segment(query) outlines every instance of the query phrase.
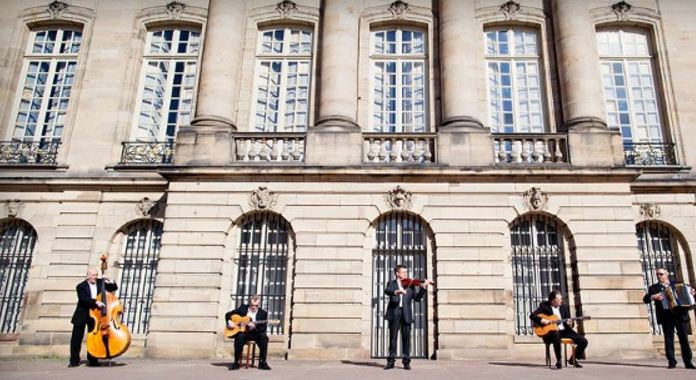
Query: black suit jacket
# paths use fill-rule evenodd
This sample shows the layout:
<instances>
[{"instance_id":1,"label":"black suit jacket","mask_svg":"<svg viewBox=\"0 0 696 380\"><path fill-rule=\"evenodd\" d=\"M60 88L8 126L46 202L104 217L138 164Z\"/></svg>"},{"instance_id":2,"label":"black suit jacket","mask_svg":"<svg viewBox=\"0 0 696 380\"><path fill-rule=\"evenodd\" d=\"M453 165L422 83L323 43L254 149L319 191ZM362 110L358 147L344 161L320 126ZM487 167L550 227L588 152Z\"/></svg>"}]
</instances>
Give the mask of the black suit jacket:
<instances>
[{"instance_id":1,"label":"black suit jacket","mask_svg":"<svg viewBox=\"0 0 696 380\"><path fill-rule=\"evenodd\" d=\"M81 325L86 324L89 318L89 309L97 309L96 299L92 298L88 282L85 280L76 286L76 290L78 299L78 302L70 323L77 325ZM106 291L113 292L119 289L115 283L106 283L105 285ZM97 284L97 295L101 294L102 279L97 279L96 286Z\"/></svg>"},{"instance_id":2,"label":"black suit jacket","mask_svg":"<svg viewBox=\"0 0 696 380\"><path fill-rule=\"evenodd\" d=\"M553 315L552 307L549 301L543 301L536 310L529 315L529 317L535 324L540 325L542 318L538 316L538 314ZM559 308L560 313L562 319L570 318L570 314L568 306L563 303ZM564 322L563 324L564 328L568 331L574 331L569 324Z\"/></svg>"},{"instance_id":3,"label":"black suit jacket","mask_svg":"<svg viewBox=\"0 0 696 380\"><path fill-rule=\"evenodd\" d=\"M249 305L243 305L225 314L225 324L229 320L232 315L238 315L243 317L247 315L249 309ZM256 315L256 321L264 320L268 320L268 314L264 309L259 308ZM265 323L256 325L255 330L259 333L265 334L267 329L267 325L268 324Z\"/></svg>"},{"instance_id":4,"label":"black suit jacket","mask_svg":"<svg viewBox=\"0 0 696 380\"><path fill-rule=\"evenodd\" d=\"M663 308L662 301L653 301L653 303L658 323L663 324L668 321L675 320L686 322L690 321L689 313L687 308L676 308L672 311L668 309ZM661 283L656 283L649 286L647 294L643 298L643 303L650 303L652 295L658 294L664 291L665 287Z\"/></svg>"},{"instance_id":5,"label":"black suit jacket","mask_svg":"<svg viewBox=\"0 0 696 380\"><path fill-rule=\"evenodd\" d=\"M409 324L413 322L413 316L412 303L421 301L426 292L425 288L418 286L421 290L416 291L414 285L403 289L407 292L403 296L403 302L402 304L404 321ZM387 308L385 315L385 320L392 320L396 319L396 311L399 305L399 300L400 296L394 293L399 289L396 279L388 282L384 293L389 296Z\"/></svg>"}]
</instances>

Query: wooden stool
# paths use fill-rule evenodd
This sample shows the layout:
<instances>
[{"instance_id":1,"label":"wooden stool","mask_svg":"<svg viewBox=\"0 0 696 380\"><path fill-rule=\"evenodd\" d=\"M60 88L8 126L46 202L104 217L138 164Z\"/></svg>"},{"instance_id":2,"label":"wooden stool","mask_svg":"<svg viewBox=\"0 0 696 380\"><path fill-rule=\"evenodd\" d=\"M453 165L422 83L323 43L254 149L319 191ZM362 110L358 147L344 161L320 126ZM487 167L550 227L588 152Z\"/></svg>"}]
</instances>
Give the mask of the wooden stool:
<instances>
[{"instance_id":1,"label":"wooden stool","mask_svg":"<svg viewBox=\"0 0 696 380\"><path fill-rule=\"evenodd\" d=\"M247 341L245 344L245 353L242 354L245 358L246 363L245 364L245 368L248 369L250 360L251 360L251 366L254 367L254 365L256 357L256 342L252 341Z\"/></svg>"},{"instance_id":2,"label":"wooden stool","mask_svg":"<svg viewBox=\"0 0 696 380\"><path fill-rule=\"evenodd\" d=\"M571 345L572 350L573 366L574 366L577 359L575 353L576 355L576 346L571 338L561 338L561 344L563 345L564 361L564 366L568 367L567 366L567 345ZM550 352L550 348L551 344L545 344L545 350L546 366L552 367L551 360Z\"/></svg>"}]
</instances>

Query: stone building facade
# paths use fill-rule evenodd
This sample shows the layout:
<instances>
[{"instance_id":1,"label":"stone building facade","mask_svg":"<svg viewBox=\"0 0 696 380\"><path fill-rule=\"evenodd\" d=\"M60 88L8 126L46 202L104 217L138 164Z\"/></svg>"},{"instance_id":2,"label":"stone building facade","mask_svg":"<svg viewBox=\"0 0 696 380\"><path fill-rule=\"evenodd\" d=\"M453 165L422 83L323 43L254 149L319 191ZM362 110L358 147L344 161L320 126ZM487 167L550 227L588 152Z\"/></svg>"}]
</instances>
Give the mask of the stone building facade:
<instances>
[{"instance_id":1,"label":"stone building facade","mask_svg":"<svg viewBox=\"0 0 696 380\"><path fill-rule=\"evenodd\" d=\"M179 1L5 0L0 15L0 198L4 202L0 223L0 355L67 354L77 281L108 252L109 275L119 282L125 322L133 331L133 345L126 356L182 358L230 357L231 345L222 335L224 313L256 292L279 324L271 327L272 354L293 359L362 359L384 356L383 287L395 263L406 263L414 276L434 279L436 285L418 309L413 339L415 356L442 359L499 358L541 358L544 345L531 333L527 313L552 289L562 289L574 315L592 316L580 326L590 341L589 357L637 358L657 355L662 340L641 297L657 266L667 266L675 281L696 283L692 250L696 245L696 152L696 78L690 68L696 60L696 10L688 0L574 1L546 0L295 0L183 0Z\"/></svg>"}]
</instances>

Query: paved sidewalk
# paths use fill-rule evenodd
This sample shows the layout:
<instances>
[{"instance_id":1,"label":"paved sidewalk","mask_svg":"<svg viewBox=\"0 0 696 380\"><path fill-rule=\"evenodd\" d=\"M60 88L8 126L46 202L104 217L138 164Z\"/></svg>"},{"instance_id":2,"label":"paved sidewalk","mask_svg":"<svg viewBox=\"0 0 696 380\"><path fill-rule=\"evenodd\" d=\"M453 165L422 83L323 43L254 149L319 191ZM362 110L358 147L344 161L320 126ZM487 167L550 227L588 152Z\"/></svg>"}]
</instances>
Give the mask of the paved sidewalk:
<instances>
[{"instance_id":1,"label":"paved sidewalk","mask_svg":"<svg viewBox=\"0 0 696 380\"><path fill-rule=\"evenodd\" d=\"M0 359L0 380L42 379L59 380L74 380L98 375L100 380L151 380L155 379L178 380L228 379L256 377L260 380L286 379L307 380L344 379L349 380L398 379L436 379L440 380L461 379L469 380L490 379L500 380L541 379L567 380L578 379L629 379L633 380L666 378L670 380L681 379L696 379L696 370L687 370L682 367L672 370L665 369L665 362L657 360L633 362L589 361L581 369L565 368L561 371L549 370L538 362L436 361L416 360L412 362L413 371L404 371L397 362L397 368L387 371L382 369L383 361L372 360L367 362L329 361L324 362L275 360L268 363L273 367L273 371L260 371L255 368L228 371L227 366L230 362L219 360L206 361L202 360L178 360L124 359L115 360L112 368L93 368L82 366L75 368L67 368L65 360L47 359Z\"/></svg>"}]
</instances>

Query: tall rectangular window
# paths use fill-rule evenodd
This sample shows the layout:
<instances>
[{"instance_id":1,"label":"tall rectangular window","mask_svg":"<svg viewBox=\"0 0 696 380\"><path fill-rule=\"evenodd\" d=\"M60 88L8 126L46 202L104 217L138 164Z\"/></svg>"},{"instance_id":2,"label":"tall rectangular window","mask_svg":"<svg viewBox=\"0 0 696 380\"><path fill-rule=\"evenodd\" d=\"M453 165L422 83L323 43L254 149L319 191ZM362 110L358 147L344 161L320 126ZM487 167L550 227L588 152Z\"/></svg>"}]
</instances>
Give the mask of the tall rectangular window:
<instances>
[{"instance_id":1,"label":"tall rectangular window","mask_svg":"<svg viewBox=\"0 0 696 380\"><path fill-rule=\"evenodd\" d=\"M422 31L398 28L372 31L371 59L371 131L386 133L393 132L426 132L427 112L426 60L427 58L426 33Z\"/></svg>"},{"instance_id":2,"label":"tall rectangular window","mask_svg":"<svg viewBox=\"0 0 696 380\"><path fill-rule=\"evenodd\" d=\"M252 123L254 130L261 132L301 132L306 131L309 121L309 100L312 67L313 35L311 30L293 27L286 27L263 30L259 32L256 60L255 95L254 101L255 107Z\"/></svg>"},{"instance_id":3,"label":"tall rectangular window","mask_svg":"<svg viewBox=\"0 0 696 380\"><path fill-rule=\"evenodd\" d=\"M139 109L136 116L135 140L142 141L171 141L175 139L177 130L180 126L189 125L192 120L198 60L200 49L200 32L196 30L177 28L164 28L148 32L144 57L139 98Z\"/></svg>"},{"instance_id":4,"label":"tall rectangular window","mask_svg":"<svg viewBox=\"0 0 696 380\"><path fill-rule=\"evenodd\" d=\"M503 28L485 31L486 48L485 53L487 70L489 121L492 132L509 133L540 133L545 132L543 92L540 54L538 33L532 30Z\"/></svg>"},{"instance_id":5,"label":"tall rectangular window","mask_svg":"<svg viewBox=\"0 0 696 380\"><path fill-rule=\"evenodd\" d=\"M65 28L47 28L31 32L23 69L23 83L20 90L14 127L13 140L29 142L48 142L60 140L64 130L69 102L75 80L78 54L82 43L82 31Z\"/></svg>"},{"instance_id":6,"label":"tall rectangular window","mask_svg":"<svg viewBox=\"0 0 696 380\"><path fill-rule=\"evenodd\" d=\"M634 143L663 143L662 129L657 96L657 89L653 72L652 59L647 33L637 30L631 30L614 29L597 31L597 41L601 64L601 71L607 115L607 123L609 127L620 129L625 146L630 146Z\"/></svg>"}]
</instances>

